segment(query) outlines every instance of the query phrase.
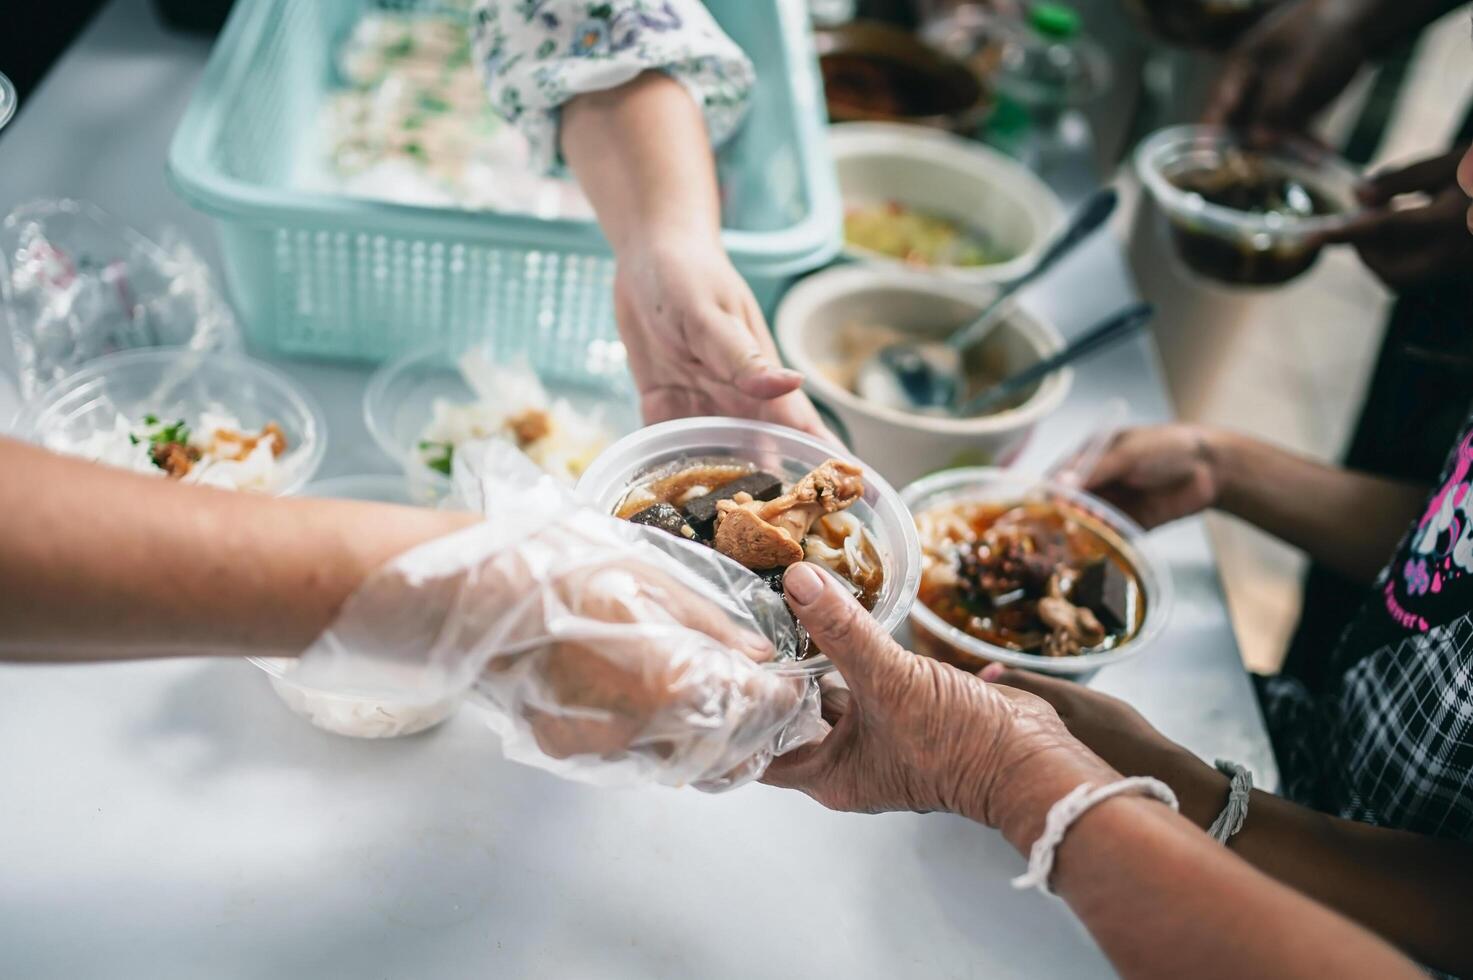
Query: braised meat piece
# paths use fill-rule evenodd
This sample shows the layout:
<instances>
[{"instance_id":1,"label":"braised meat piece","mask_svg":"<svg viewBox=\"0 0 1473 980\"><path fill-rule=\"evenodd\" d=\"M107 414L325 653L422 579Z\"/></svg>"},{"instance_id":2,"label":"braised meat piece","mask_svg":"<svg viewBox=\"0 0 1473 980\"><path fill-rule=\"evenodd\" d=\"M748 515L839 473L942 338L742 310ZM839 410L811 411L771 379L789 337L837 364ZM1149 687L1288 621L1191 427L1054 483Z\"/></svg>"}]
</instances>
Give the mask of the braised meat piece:
<instances>
[{"instance_id":1,"label":"braised meat piece","mask_svg":"<svg viewBox=\"0 0 1473 980\"><path fill-rule=\"evenodd\" d=\"M746 492L716 503L715 549L749 568L764 569L789 566L804 558L802 542L812 525L820 516L848 508L863 495L862 471L854 464L831 458L802 478L787 492L766 502L756 500Z\"/></svg>"}]
</instances>

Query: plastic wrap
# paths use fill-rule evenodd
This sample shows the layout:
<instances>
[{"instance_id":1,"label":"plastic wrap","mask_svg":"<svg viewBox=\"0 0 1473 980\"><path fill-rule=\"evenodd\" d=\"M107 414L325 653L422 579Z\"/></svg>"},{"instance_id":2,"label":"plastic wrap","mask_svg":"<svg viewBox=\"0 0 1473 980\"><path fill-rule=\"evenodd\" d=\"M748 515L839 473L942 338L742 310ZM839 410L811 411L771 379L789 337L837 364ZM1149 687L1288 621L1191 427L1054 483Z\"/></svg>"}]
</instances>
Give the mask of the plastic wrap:
<instances>
[{"instance_id":1,"label":"plastic wrap","mask_svg":"<svg viewBox=\"0 0 1473 980\"><path fill-rule=\"evenodd\" d=\"M236 319L217 289L205 264L184 241L169 233L157 244L85 201L38 201L18 207L0 225L0 302L15 351L19 384L26 399L96 357L119 350L160 346L188 346L203 350L236 349L240 343Z\"/></svg>"},{"instance_id":2,"label":"plastic wrap","mask_svg":"<svg viewBox=\"0 0 1473 980\"><path fill-rule=\"evenodd\" d=\"M486 514L485 521L405 553L366 582L345 606L337 621L302 657L291 679L312 688L428 704L465 691L485 711L509 758L583 782L605 785L655 782L722 790L758 777L775 754L818 736L817 686L808 678L772 669L768 662L792 658L797 636L780 598L755 576L716 552L597 512L504 443L470 443L455 458L454 479L460 502Z\"/></svg>"}]
</instances>

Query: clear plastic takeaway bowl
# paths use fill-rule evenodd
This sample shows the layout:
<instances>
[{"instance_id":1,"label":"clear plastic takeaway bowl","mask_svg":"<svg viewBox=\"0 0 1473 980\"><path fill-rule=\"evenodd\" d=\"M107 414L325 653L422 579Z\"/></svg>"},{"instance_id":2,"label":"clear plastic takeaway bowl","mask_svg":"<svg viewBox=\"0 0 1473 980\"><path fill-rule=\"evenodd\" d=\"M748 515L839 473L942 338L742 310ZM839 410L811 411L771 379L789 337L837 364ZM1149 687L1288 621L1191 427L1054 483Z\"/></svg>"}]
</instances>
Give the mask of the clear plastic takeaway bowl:
<instances>
[{"instance_id":1,"label":"clear plastic takeaway bowl","mask_svg":"<svg viewBox=\"0 0 1473 980\"><path fill-rule=\"evenodd\" d=\"M1169 223L1179 257L1197 274L1232 285L1265 286L1287 282L1309 269L1322 249L1318 237L1344 227L1362 211L1356 191L1361 178L1351 166L1328 151L1300 138L1285 138L1265 147L1249 146L1230 130L1215 126L1183 125L1160 130L1143 141L1134 155L1137 173ZM1310 216L1242 211L1208 202L1199 194L1181 189L1174 181L1184 175L1219 168L1236 153L1249 153L1314 191L1335 208L1333 213Z\"/></svg>"},{"instance_id":2,"label":"clear plastic takeaway bowl","mask_svg":"<svg viewBox=\"0 0 1473 980\"><path fill-rule=\"evenodd\" d=\"M430 347L407 354L381 367L370 380L362 400L365 424L378 447L404 468L415 503L436 503L450 492L450 478L425 464L415 450L434 415L435 401L469 404L477 397L457 367L458 353L442 347ZM621 364L619 374L606 376L587 374L566 378L537 373L550 398L566 400L581 416L599 411L613 439L639 427L638 409ZM491 362L504 366L509 362L488 352Z\"/></svg>"},{"instance_id":3,"label":"clear plastic takeaway bowl","mask_svg":"<svg viewBox=\"0 0 1473 980\"><path fill-rule=\"evenodd\" d=\"M1122 552L1136 571L1145 600L1145 619L1136 635L1116 649L1070 657L1050 657L1011 650L982 641L945 622L919 600L910 611L917 649L973 670L994 662L1055 675L1088 675L1140 653L1160 635L1170 618L1174 597L1170 570L1146 539L1146 532L1125 514L1094 495L992 467L972 467L939 472L908 485L901 495L903 503L916 516L940 507L965 502L1012 502L1042 493L1082 511L1114 532L1124 546Z\"/></svg>"},{"instance_id":4,"label":"clear plastic takeaway bowl","mask_svg":"<svg viewBox=\"0 0 1473 980\"><path fill-rule=\"evenodd\" d=\"M850 511L871 531L879 545L885 580L872 613L886 631L894 633L904 622L916 598L920 577L920 551L915 525L896 491L877 473L846 452L805 434L780 426L741 419L701 417L656 424L629 435L601 454L578 481L577 492L600 509L611 513L630 490L649 475L679 461L726 457L751 463L788 481L796 480L829 458L843 458L862 466L865 488L863 497ZM820 655L803 660L772 665L776 671L816 676L833 670L830 660Z\"/></svg>"},{"instance_id":5,"label":"clear plastic takeaway bowl","mask_svg":"<svg viewBox=\"0 0 1473 980\"><path fill-rule=\"evenodd\" d=\"M427 704L397 702L389 697L318 689L297 683L292 677L295 661L291 659L251 657L251 662L267 674L272 687L289 709L320 729L343 736L361 738L383 738L409 736L432 728L454 715L461 703L461 697L446 697ZM302 496L398 504L411 503L408 488L402 476L380 475L363 475L334 478L315 482L302 489Z\"/></svg>"},{"instance_id":6,"label":"clear plastic takeaway bowl","mask_svg":"<svg viewBox=\"0 0 1473 980\"><path fill-rule=\"evenodd\" d=\"M254 360L237 355L177 348L151 348L115 353L98 358L45 390L23 413L16 429L46 446L54 440L79 441L100 430L112 430L118 413L136 421L151 413L163 418L180 418L194 424L203 411L220 411L236 417L246 431L256 431L271 421L280 425L289 448L279 461L274 494L282 497L297 492L315 475L326 450L326 419L313 397L286 376Z\"/></svg>"}]
</instances>

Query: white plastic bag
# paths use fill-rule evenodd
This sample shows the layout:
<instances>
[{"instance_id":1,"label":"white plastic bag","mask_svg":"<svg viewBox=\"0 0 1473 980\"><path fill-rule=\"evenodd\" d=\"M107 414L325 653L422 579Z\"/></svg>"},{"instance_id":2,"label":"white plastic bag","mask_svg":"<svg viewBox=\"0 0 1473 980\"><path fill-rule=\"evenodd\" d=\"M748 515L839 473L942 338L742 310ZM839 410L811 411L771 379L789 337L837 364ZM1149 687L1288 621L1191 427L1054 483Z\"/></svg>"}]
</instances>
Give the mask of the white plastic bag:
<instances>
[{"instance_id":1,"label":"white plastic bag","mask_svg":"<svg viewBox=\"0 0 1473 980\"><path fill-rule=\"evenodd\" d=\"M375 575L347 602L338 620L303 656L292 679L313 688L366 694L392 690L397 698L428 702L465 691L486 713L509 758L583 782L606 785L654 782L722 790L758 777L774 755L819 735L817 686L808 678L781 674L758 661L792 657L797 637L782 600L754 575L710 549L595 511L505 443L471 443L455 455L455 483L461 502L488 515L485 522L411 550Z\"/></svg>"},{"instance_id":2,"label":"white plastic bag","mask_svg":"<svg viewBox=\"0 0 1473 980\"><path fill-rule=\"evenodd\" d=\"M215 287L207 267L185 241L168 232L162 244L155 243L89 203L70 200L32 202L15 209L0 225L0 303L15 351L18 378L23 396L27 399L90 360L118 350L157 346L188 346L202 350L234 350L241 345L233 312Z\"/></svg>"}]
</instances>

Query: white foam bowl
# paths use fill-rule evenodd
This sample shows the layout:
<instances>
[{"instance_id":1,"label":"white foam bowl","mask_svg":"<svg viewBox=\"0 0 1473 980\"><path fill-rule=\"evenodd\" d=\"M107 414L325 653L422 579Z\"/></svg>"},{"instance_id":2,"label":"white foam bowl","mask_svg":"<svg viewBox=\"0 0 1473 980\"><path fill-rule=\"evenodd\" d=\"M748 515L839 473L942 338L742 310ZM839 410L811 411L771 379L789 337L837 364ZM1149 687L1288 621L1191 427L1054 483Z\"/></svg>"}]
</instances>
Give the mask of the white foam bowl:
<instances>
[{"instance_id":1,"label":"white foam bowl","mask_svg":"<svg viewBox=\"0 0 1473 980\"><path fill-rule=\"evenodd\" d=\"M999 152L972 141L924 127L882 123L849 123L830 127L829 144L845 205L890 201L950 218L985 234L1010 259L977 267L934 266L922 267L845 243L844 254L855 261L905 270L913 274L979 283L998 283L1012 280L1032 268L1064 222L1064 208L1055 194L1021 164Z\"/></svg>"},{"instance_id":2,"label":"white foam bowl","mask_svg":"<svg viewBox=\"0 0 1473 980\"><path fill-rule=\"evenodd\" d=\"M828 405L847 428L854 453L898 486L937 470L964 465L1005 465L1019 454L1037 423L1060 407L1072 384L1072 372L1066 368L1049 375L1021 406L995 414L965 419L913 414L870 402L830 379L821 368L832 360L838 332L850 321L880 324L935 340L975 318L987 302L987 291L965 283L916 277L903 271L849 266L827 270L804 280L787 293L775 316L776 338L785 361L805 375L805 390ZM1054 326L1023 310L1016 311L984 343L1000 345L1003 369L1010 374L1062 348L1064 342Z\"/></svg>"}]
</instances>

